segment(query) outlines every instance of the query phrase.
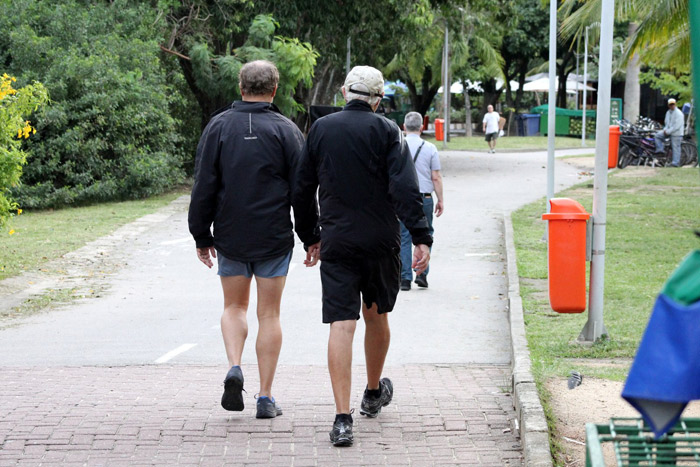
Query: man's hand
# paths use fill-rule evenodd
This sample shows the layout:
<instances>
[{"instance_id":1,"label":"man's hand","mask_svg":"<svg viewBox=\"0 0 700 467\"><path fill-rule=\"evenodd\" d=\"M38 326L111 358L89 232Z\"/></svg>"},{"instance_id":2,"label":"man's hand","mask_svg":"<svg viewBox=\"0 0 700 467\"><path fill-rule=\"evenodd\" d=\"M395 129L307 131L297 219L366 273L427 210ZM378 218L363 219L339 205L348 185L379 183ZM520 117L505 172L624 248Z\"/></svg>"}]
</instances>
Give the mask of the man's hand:
<instances>
[{"instance_id":1,"label":"man's hand","mask_svg":"<svg viewBox=\"0 0 700 467\"><path fill-rule=\"evenodd\" d=\"M307 252L306 258L304 261L304 265L307 267L311 267L315 266L320 259L320 242L313 244L308 247Z\"/></svg>"},{"instance_id":2,"label":"man's hand","mask_svg":"<svg viewBox=\"0 0 700 467\"><path fill-rule=\"evenodd\" d=\"M213 263L211 258L216 258L216 250L212 245L211 247L197 248L197 256L199 260L209 268L213 268Z\"/></svg>"},{"instance_id":3,"label":"man's hand","mask_svg":"<svg viewBox=\"0 0 700 467\"><path fill-rule=\"evenodd\" d=\"M444 209L442 200L438 200L435 206L435 210L434 210L436 217L438 217L442 215Z\"/></svg>"},{"instance_id":4,"label":"man's hand","mask_svg":"<svg viewBox=\"0 0 700 467\"><path fill-rule=\"evenodd\" d=\"M417 274L422 274L428 268L430 257L430 248L424 244L420 244L415 246L413 253L413 257L412 268Z\"/></svg>"}]
</instances>

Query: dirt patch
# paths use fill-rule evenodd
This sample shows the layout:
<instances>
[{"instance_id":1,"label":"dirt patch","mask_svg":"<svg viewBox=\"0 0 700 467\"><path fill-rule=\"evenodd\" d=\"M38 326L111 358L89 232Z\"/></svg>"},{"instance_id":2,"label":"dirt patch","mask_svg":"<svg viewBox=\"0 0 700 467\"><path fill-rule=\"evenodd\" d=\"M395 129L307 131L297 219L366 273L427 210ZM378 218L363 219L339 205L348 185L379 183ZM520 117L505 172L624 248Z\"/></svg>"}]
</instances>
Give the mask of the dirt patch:
<instances>
[{"instance_id":1,"label":"dirt patch","mask_svg":"<svg viewBox=\"0 0 700 467\"><path fill-rule=\"evenodd\" d=\"M624 169L616 172L616 177L629 178L640 178L651 177L658 174L661 169L652 167L642 166L629 166Z\"/></svg>"},{"instance_id":2,"label":"dirt patch","mask_svg":"<svg viewBox=\"0 0 700 467\"><path fill-rule=\"evenodd\" d=\"M572 165L580 169L585 172L589 172L594 169L595 163L595 157L585 156L587 157L567 157L563 160L567 163Z\"/></svg>"},{"instance_id":3,"label":"dirt patch","mask_svg":"<svg viewBox=\"0 0 700 467\"><path fill-rule=\"evenodd\" d=\"M548 381L545 386L550 394L549 402L555 417L557 440L562 450L562 463L567 466L585 466L585 425L589 422L600 424L607 423L611 417L638 417L639 413L620 397L624 383L585 377L581 385L572 390L568 389L566 378L556 378ZM690 403L682 415L685 417L700 417L700 400ZM612 443L603 443L605 459L605 465L616 465Z\"/></svg>"}]
</instances>

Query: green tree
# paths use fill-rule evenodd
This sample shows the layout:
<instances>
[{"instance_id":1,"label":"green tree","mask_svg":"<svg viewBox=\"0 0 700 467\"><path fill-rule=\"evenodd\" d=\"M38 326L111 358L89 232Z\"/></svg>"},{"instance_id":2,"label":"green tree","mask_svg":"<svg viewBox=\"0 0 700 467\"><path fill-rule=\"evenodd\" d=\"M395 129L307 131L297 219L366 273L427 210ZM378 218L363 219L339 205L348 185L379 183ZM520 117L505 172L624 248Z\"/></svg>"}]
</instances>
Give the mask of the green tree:
<instances>
[{"instance_id":1,"label":"green tree","mask_svg":"<svg viewBox=\"0 0 700 467\"><path fill-rule=\"evenodd\" d=\"M402 41L398 51L386 68L388 74L399 79L407 85L414 110L426 114L442 83L441 71L442 67L442 51L444 43L444 29L448 28L450 75L457 78L467 75L474 65L472 58L477 58L482 70L489 76L500 76L503 60L498 51L501 38L500 34L494 30L493 2L475 1L463 7L455 2L443 2L437 5L425 5L414 13L401 18L403 28Z\"/></svg>"},{"instance_id":2,"label":"green tree","mask_svg":"<svg viewBox=\"0 0 700 467\"><path fill-rule=\"evenodd\" d=\"M170 34L166 43L161 45L162 50L177 58L184 77L201 110L201 123L203 128L215 111L229 104L240 96L238 88L238 73L243 64L249 61L260 59L270 60L276 64L280 73L280 85L275 101L283 113L292 116L304 108L294 100L294 93L299 85L310 88L318 55L309 43L275 34L278 25L270 14L258 14L249 19L253 11L251 3L244 0L224 0L218 1L196 0L172 1L158 1L159 12ZM245 31L240 24L250 24Z\"/></svg>"},{"instance_id":3,"label":"green tree","mask_svg":"<svg viewBox=\"0 0 700 467\"><path fill-rule=\"evenodd\" d=\"M500 50L504 60L503 68L506 86L506 103L509 108L521 109L523 97L523 87L526 83L525 79L529 72L538 62L542 62L548 51L548 13L539 2L533 2L529 0L516 0L515 7L517 14L513 16L516 20L513 26L504 37ZM514 98L509 84L511 80L517 81L519 85Z\"/></svg>"},{"instance_id":4,"label":"green tree","mask_svg":"<svg viewBox=\"0 0 700 467\"><path fill-rule=\"evenodd\" d=\"M76 0L58 0L54 2L35 2L28 0L13 0L0 3L0 60L21 82L42 81L52 96L52 104L39 112L38 135L25 143L29 156L20 185L13 190L14 197L25 207L44 208L147 196L162 191L182 179L180 139L175 130L177 123L170 115L169 107L177 97L171 93L159 57L159 37L153 27L157 16L149 6L122 0L88 3Z\"/></svg>"},{"instance_id":5,"label":"green tree","mask_svg":"<svg viewBox=\"0 0 700 467\"><path fill-rule=\"evenodd\" d=\"M620 0L615 3L615 17L618 22L628 22L627 36L624 46L625 52L619 62L625 66L626 75L625 92L625 117L634 120L639 112L640 79L653 85L659 82L651 75L640 75L640 70L643 65L670 71L672 75L683 76L689 74L690 52L690 43L688 2L679 0ZM566 36L582 35L585 27L601 19L602 0L565 0L561 10L566 17L562 25L562 34ZM666 89L660 83L658 89Z\"/></svg>"},{"instance_id":6,"label":"green tree","mask_svg":"<svg viewBox=\"0 0 700 467\"><path fill-rule=\"evenodd\" d=\"M40 106L48 101L48 93L42 84L36 83L15 90L13 86L17 79L4 73L0 79L0 228L4 227L10 217L16 212L21 212L12 197L10 192L19 182L22 171L22 167L26 162L26 153L21 150L21 139L27 139L36 134L36 130L26 118Z\"/></svg>"}]
</instances>

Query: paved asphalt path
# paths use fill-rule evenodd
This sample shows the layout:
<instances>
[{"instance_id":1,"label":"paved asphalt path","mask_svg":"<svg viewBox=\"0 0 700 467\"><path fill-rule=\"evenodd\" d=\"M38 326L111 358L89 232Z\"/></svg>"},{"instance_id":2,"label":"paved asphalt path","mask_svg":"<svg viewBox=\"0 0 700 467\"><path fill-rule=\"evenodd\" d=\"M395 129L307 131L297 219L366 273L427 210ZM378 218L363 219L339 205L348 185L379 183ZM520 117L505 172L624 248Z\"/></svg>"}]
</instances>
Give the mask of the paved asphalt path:
<instances>
[{"instance_id":1,"label":"paved asphalt path","mask_svg":"<svg viewBox=\"0 0 700 467\"><path fill-rule=\"evenodd\" d=\"M303 247L296 245L282 305L283 346L275 392L287 408L284 418L255 426L248 411L236 417L217 408L221 381L227 369L219 325L222 299L218 276L197 261L183 209L147 230L134 241L113 245L125 265L109 277L109 289L98 298L82 300L45 313L40 313L0 330L0 462L103 464L190 464L269 463L279 465L323 465L336 463L395 464L472 463L486 465L520 465L520 444L512 429L514 416L509 393L509 333L506 312L502 215L544 196L546 185L546 153L495 153L441 152L445 193L445 213L433 222L436 230L428 288L401 292L395 310L391 315L392 339L386 370L397 381L397 401L386 409L386 424L364 421L358 425L357 458L328 451L327 433L333 410L325 362L328 327L321 323L319 269L303 267ZM256 332L254 288L249 309L249 337L243 359L249 397L256 390L254 339ZM580 169L558 160L556 168L557 190L583 180ZM363 365L361 321L355 338L355 365ZM360 397L363 387L361 368L356 368L352 397ZM243 450L231 451L234 444L244 444ZM557 153L592 153L591 149Z\"/></svg>"},{"instance_id":2,"label":"paved asphalt path","mask_svg":"<svg viewBox=\"0 0 700 467\"><path fill-rule=\"evenodd\" d=\"M502 224L503 214L543 196L546 188L545 153L499 153L492 155L481 153L446 152L441 154L445 191L445 213L434 221L435 235L428 289L416 289L400 293L395 311L391 316L393 339L387 364L428 363L461 363L506 364L510 361L505 295ZM118 246L126 256L126 266L113 277L110 290L100 298L86 300L52 312L33 316L23 324L0 331L0 366L53 365L123 365L161 363L225 364L219 324L222 301L220 285L214 269L210 270L197 261L184 210L146 232L134 243ZM297 242L282 304L284 341L280 364L324 364L328 327L321 323L319 269L303 267L304 250ZM581 181L578 169L558 160L556 174L559 188ZM250 344L257 331L254 317L256 302L253 287L250 308ZM254 362L254 345L246 345L244 361ZM356 339L356 351L362 356L361 339Z\"/></svg>"}]
</instances>

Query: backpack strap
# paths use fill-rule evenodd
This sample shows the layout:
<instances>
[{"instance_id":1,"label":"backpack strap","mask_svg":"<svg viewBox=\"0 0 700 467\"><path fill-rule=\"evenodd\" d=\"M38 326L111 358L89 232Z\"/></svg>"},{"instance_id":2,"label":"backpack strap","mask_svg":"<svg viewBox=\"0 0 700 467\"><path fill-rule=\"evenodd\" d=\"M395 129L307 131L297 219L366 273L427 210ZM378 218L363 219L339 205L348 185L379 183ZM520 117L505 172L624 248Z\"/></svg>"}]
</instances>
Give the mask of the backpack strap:
<instances>
[{"instance_id":1,"label":"backpack strap","mask_svg":"<svg viewBox=\"0 0 700 467\"><path fill-rule=\"evenodd\" d=\"M425 143L425 141L424 140L418 148L415 155L414 155L413 159L414 165L416 161L421 150Z\"/></svg>"}]
</instances>

